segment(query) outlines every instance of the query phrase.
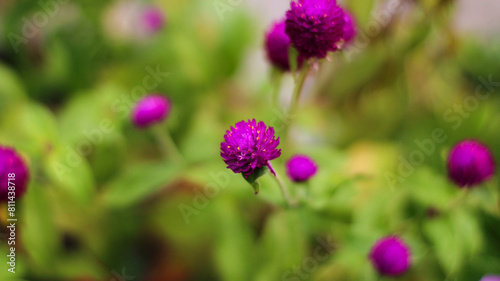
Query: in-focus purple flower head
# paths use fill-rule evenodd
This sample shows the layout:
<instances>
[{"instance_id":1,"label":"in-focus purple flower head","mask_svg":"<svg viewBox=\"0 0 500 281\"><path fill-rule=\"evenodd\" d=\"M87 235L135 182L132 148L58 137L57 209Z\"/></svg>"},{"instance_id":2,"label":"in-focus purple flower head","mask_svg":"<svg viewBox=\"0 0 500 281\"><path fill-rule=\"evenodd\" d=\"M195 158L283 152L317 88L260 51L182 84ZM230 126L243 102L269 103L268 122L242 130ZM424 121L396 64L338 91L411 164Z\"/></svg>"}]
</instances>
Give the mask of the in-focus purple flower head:
<instances>
[{"instance_id":1,"label":"in-focus purple flower head","mask_svg":"<svg viewBox=\"0 0 500 281\"><path fill-rule=\"evenodd\" d=\"M268 127L261 121L257 123L254 118L253 120L241 121L237 123L227 131L224 137L225 141L221 143L221 156L229 169L236 173L241 173L246 177L254 173L256 170L266 166L274 173L269 161L278 158L281 154L281 149L277 149L279 142L279 136L277 139L274 134L274 128Z\"/></svg>"},{"instance_id":2,"label":"in-focus purple flower head","mask_svg":"<svg viewBox=\"0 0 500 281\"><path fill-rule=\"evenodd\" d=\"M494 174L495 168L495 162L490 151L486 146L475 140L464 140L455 145L450 152L448 158L448 176L454 183L461 187L472 187L480 184L486 181Z\"/></svg>"},{"instance_id":3,"label":"in-focus purple flower head","mask_svg":"<svg viewBox=\"0 0 500 281\"><path fill-rule=\"evenodd\" d=\"M163 27L165 23L165 19L164 15L162 11L156 7L152 6L145 7L141 15L141 22L144 29L147 33L155 33L161 30Z\"/></svg>"},{"instance_id":4,"label":"in-focus purple flower head","mask_svg":"<svg viewBox=\"0 0 500 281\"><path fill-rule=\"evenodd\" d=\"M343 16L345 24L344 25L343 30L343 34L342 38L347 45L353 40L356 35L356 24L355 19L351 13L344 9L343 12Z\"/></svg>"},{"instance_id":5,"label":"in-focus purple flower head","mask_svg":"<svg viewBox=\"0 0 500 281\"><path fill-rule=\"evenodd\" d=\"M486 275L479 280L481 281L500 281L500 275Z\"/></svg>"},{"instance_id":6,"label":"in-focus purple flower head","mask_svg":"<svg viewBox=\"0 0 500 281\"><path fill-rule=\"evenodd\" d=\"M289 71L291 67L290 68L289 58L290 40L288 36L285 32L285 21L283 20L273 24L273 25L266 35L265 42L266 55L270 63L277 68L283 71ZM298 61L298 68L301 64L302 60L299 56Z\"/></svg>"},{"instance_id":7,"label":"in-focus purple flower head","mask_svg":"<svg viewBox=\"0 0 500 281\"><path fill-rule=\"evenodd\" d=\"M291 8L286 12L285 31L293 45L304 59L315 58L322 58L326 57L329 51L335 51L339 48L337 45L342 38L344 33L344 14L342 9L337 5L335 0L297 0L297 2L291 2Z\"/></svg>"},{"instance_id":8,"label":"in-focus purple flower head","mask_svg":"<svg viewBox=\"0 0 500 281\"><path fill-rule=\"evenodd\" d=\"M303 182L308 180L317 173L317 168L316 164L312 159L307 156L303 155L294 155L287 161L286 166L287 174L292 181L297 182Z\"/></svg>"},{"instance_id":9,"label":"in-focus purple flower head","mask_svg":"<svg viewBox=\"0 0 500 281\"><path fill-rule=\"evenodd\" d=\"M409 247L399 238L395 236L388 236L377 241L372 248L369 257L373 265L380 275L389 276L397 276L406 272L409 268L411 264L411 255Z\"/></svg>"},{"instance_id":10,"label":"in-focus purple flower head","mask_svg":"<svg viewBox=\"0 0 500 281\"><path fill-rule=\"evenodd\" d=\"M164 96L155 94L156 95L150 95L145 97L138 102L133 110L132 115L132 121L136 127L141 128L145 128L157 123L161 122L168 117L171 109L171 104L169 100Z\"/></svg>"},{"instance_id":11,"label":"in-focus purple flower head","mask_svg":"<svg viewBox=\"0 0 500 281\"><path fill-rule=\"evenodd\" d=\"M27 166L21 157L13 148L0 146L0 201L9 201L8 199L12 194L7 193L12 191L9 189L9 178L14 179L10 181L12 183L10 186L15 186L15 200L18 200L26 191L29 180L29 171Z\"/></svg>"}]
</instances>

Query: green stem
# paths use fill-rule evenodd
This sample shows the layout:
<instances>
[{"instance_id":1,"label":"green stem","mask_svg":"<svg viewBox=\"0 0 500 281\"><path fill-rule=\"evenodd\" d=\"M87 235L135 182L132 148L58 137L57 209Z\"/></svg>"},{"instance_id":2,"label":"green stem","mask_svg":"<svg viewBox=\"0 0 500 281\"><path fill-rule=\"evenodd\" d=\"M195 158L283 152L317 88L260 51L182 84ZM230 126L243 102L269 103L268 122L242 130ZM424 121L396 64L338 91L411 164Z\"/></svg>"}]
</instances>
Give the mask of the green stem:
<instances>
[{"instance_id":1,"label":"green stem","mask_svg":"<svg viewBox=\"0 0 500 281\"><path fill-rule=\"evenodd\" d=\"M281 89L283 77L283 72L279 70L273 70L272 77L273 90L272 91L272 100L275 107L279 106L279 94Z\"/></svg>"},{"instance_id":2,"label":"green stem","mask_svg":"<svg viewBox=\"0 0 500 281\"><path fill-rule=\"evenodd\" d=\"M285 131L284 136L287 136L289 128L291 124L291 121L295 116L297 109L298 103L300 99L300 97L304 84L305 81L310 68L310 64L306 61L302 67L301 72L299 76L295 82L295 85L289 110L289 112L288 116L292 118L288 119L285 125Z\"/></svg>"},{"instance_id":3,"label":"green stem","mask_svg":"<svg viewBox=\"0 0 500 281\"><path fill-rule=\"evenodd\" d=\"M296 206L296 202L293 199L285 185L281 178L275 170L276 175L275 176L271 174L271 175L277 183L280 188L281 191L286 202L288 207L294 207Z\"/></svg>"},{"instance_id":4,"label":"green stem","mask_svg":"<svg viewBox=\"0 0 500 281\"><path fill-rule=\"evenodd\" d=\"M496 203L495 203L498 214L500 215L500 190L497 188L495 188L496 184L495 186L491 181L488 185L487 183L489 189L491 192L494 199Z\"/></svg>"},{"instance_id":5,"label":"green stem","mask_svg":"<svg viewBox=\"0 0 500 281\"><path fill-rule=\"evenodd\" d=\"M184 162L186 162L185 161L182 155L179 151L176 145L171 136L166 129L163 128L159 126L153 126L152 131L159 144L160 148L161 151L165 158L167 158L172 157L175 161Z\"/></svg>"},{"instance_id":6,"label":"green stem","mask_svg":"<svg viewBox=\"0 0 500 281\"><path fill-rule=\"evenodd\" d=\"M451 211L460 206L463 204L466 198L469 193L469 188L465 187L461 194L450 203L448 207L448 211Z\"/></svg>"},{"instance_id":7,"label":"green stem","mask_svg":"<svg viewBox=\"0 0 500 281\"><path fill-rule=\"evenodd\" d=\"M309 203L311 199L310 192L311 186L309 181L306 181L304 184L305 194L305 198L306 202L308 202Z\"/></svg>"}]
</instances>

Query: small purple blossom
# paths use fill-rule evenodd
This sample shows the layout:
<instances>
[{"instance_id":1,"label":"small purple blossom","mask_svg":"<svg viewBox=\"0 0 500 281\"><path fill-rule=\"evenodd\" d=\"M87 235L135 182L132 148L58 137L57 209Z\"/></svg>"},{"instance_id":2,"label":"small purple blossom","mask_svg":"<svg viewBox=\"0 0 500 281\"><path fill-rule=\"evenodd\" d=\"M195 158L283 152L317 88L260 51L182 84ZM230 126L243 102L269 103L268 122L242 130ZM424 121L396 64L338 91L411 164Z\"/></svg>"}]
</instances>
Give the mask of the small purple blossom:
<instances>
[{"instance_id":1,"label":"small purple blossom","mask_svg":"<svg viewBox=\"0 0 500 281\"><path fill-rule=\"evenodd\" d=\"M265 48L267 57L270 63L277 68L283 71L289 71L291 67L289 62L289 58L290 40L288 36L285 32L285 22L284 20L274 24L266 35L265 42ZM302 58L298 57L298 68L302 63Z\"/></svg>"},{"instance_id":2,"label":"small purple blossom","mask_svg":"<svg viewBox=\"0 0 500 281\"><path fill-rule=\"evenodd\" d=\"M145 31L148 33L153 33L157 32L162 29L164 24L165 20L164 16L161 10L155 7L149 6L151 7L146 7L143 11L141 17L141 22Z\"/></svg>"},{"instance_id":3,"label":"small purple blossom","mask_svg":"<svg viewBox=\"0 0 500 281\"><path fill-rule=\"evenodd\" d=\"M409 268L411 264L409 247L400 239L395 236L389 236L378 240L374 245L371 250L369 257L373 265L380 275L391 276L397 276L406 272Z\"/></svg>"},{"instance_id":4,"label":"small purple blossom","mask_svg":"<svg viewBox=\"0 0 500 281\"><path fill-rule=\"evenodd\" d=\"M342 39L344 32L344 14L341 8L337 5L335 0L297 0L297 2L291 2L291 8L286 12L285 31L293 45L298 51L301 56L306 59L313 58L322 58L326 57L328 52L338 50L337 44Z\"/></svg>"},{"instance_id":5,"label":"small purple blossom","mask_svg":"<svg viewBox=\"0 0 500 281\"><path fill-rule=\"evenodd\" d=\"M29 171L27 166L19 154L13 149L8 147L4 147L0 146L0 201L9 201L8 198L13 195L8 193L10 192L9 187L15 186L15 200L18 200L26 191L29 180Z\"/></svg>"},{"instance_id":6,"label":"small purple blossom","mask_svg":"<svg viewBox=\"0 0 500 281\"><path fill-rule=\"evenodd\" d=\"M494 174L495 168L495 163L492 155L490 151L486 146L475 140L464 140L454 146L448 156L448 175L450 179L460 187L470 187L481 184L490 178Z\"/></svg>"},{"instance_id":7,"label":"small purple blossom","mask_svg":"<svg viewBox=\"0 0 500 281\"><path fill-rule=\"evenodd\" d=\"M343 29L343 34L342 39L344 40L345 44L349 44L354 38L356 34L356 24L353 16L349 12L344 9L343 14L344 21L345 23Z\"/></svg>"},{"instance_id":8,"label":"small purple blossom","mask_svg":"<svg viewBox=\"0 0 500 281\"><path fill-rule=\"evenodd\" d=\"M317 167L314 161L310 158L304 155L295 155L289 159L286 165L287 174L292 181L297 182L302 182L306 181L316 174L317 170Z\"/></svg>"},{"instance_id":9,"label":"small purple blossom","mask_svg":"<svg viewBox=\"0 0 500 281\"><path fill-rule=\"evenodd\" d=\"M269 161L278 158L281 154L281 149L277 149L279 142L279 137L275 139L274 128L268 127L261 121L257 123L254 118L253 120L243 121L236 123L234 127L227 131L224 137L225 141L221 143L221 156L229 169L236 173L241 173L246 177L254 173L256 170L266 166L274 173Z\"/></svg>"},{"instance_id":10,"label":"small purple blossom","mask_svg":"<svg viewBox=\"0 0 500 281\"><path fill-rule=\"evenodd\" d=\"M481 281L500 281L500 275L486 275L479 280Z\"/></svg>"},{"instance_id":11,"label":"small purple blossom","mask_svg":"<svg viewBox=\"0 0 500 281\"><path fill-rule=\"evenodd\" d=\"M141 128L145 128L151 126L152 124L162 122L169 115L171 108L171 104L169 100L163 96L159 95L151 95L145 97L138 102L133 110L132 115L132 121L136 127Z\"/></svg>"}]
</instances>

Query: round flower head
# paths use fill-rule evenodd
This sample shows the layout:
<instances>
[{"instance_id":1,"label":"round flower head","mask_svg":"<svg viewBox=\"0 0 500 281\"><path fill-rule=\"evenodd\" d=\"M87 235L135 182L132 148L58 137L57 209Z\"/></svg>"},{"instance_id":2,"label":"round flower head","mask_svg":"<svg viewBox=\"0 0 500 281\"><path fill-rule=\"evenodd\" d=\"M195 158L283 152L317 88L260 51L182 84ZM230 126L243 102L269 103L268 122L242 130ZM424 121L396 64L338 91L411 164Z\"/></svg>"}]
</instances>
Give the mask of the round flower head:
<instances>
[{"instance_id":1,"label":"round flower head","mask_svg":"<svg viewBox=\"0 0 500 281\"><path fill-rule=\"evenodd\" d=\"M488 148L477 141L471 140L465 140L460 142L453 147L448 157L448 175L450 179L460 187L471 187L482 183L490 178L494 174L495 166L494 160Z\"/></svg>"},{"instance_id":2,"label":"round flower head","mask_svg":"<svg viewBox=\"0 0 500 281\"><path fill-rule=\"evenodd\" d=\"M317 58L324 58L329 51L334 51L338 49L337 43L341 40L344 33L344 14L341 8L337 5L335 0L297 0L297 2L291 2L291 7L286 14L285 31L294 46L298 51L300 55L306 59L314 57Z\"/></svg>"},{"instance_id":3,"label":"round flower head","mask_svg":"<svg viewBox=\"0 0 500 281\"><path fill-rule=\"evenodd\" d=\"M15 196L14 201L18 199L26 192L27 185L29 180L29 171L27 166L22 159L14 149L8 147L4 147L0 146L0 201L10 201L7 199L13 195L8 193L13 191L12 188L14 188Z\"/></svg>"},{"instance_id":4,"label":"round flower head","mask_svg":"<svg viewBox=\"0 0 500 281\"><path fill-rule=\"evenodd\" d=\"M342 39L344 40L345 44L349 44L354 38L356 34L356 25L354 19L354 18L350 13L345 10L343 11L343 16L345 24L344 25L343 30L343 34Z\"/></svg>"},{"instance_id":5,"label":"round flower head","mask_svg":"<svg viewBox=\"0 0 500 281\"><path fill-rule=\"evenodd\" d=\"M227 131L224 137L225 141L221 143L221 155L228 168L237 173L241 173L246 177L254 173L254 171L267 165L274 174L274 172L268 161L278 158L281 154L281 149L277 149L279 142L279 137L275 138L273 127L268 127L261 121L257 123L255 120L237 122L234 127Z\"/></svg>"},{"instance_id":6,"label":"round flower head","mask_svg":"<svg viewBox=\"0 0 500 281\"><path fill-rule=\"evenodd\" d=\"M163 27L165 19L163 13L157 8L151 6L144 9L141 16L141 22L143 26L145 31L149 33L154 33L158 31Z\"/></svg>"},{"instance_id":7,"label":"round flower head","mask_svg":"<svg viewBox=\"0 0 500 281\"><path fill-rule=\"evenodd\" d=\"M369 256L373 265L380 275L391 276L397 276L402 274L408 270L410 266L410 251L408 246L400 239L394 236L389 236L378 240L372 248Z\"/></svg>"},{"instance_id":8,"label":"round flower head","mask_svg":"<svg viewBox=\"0 0 500 281\"><path fill-rule=\"evenodd\" d=\"M488 275L484 276L484 277L479 280L481 281L500 281L500 276L498 275Z\"/></svg>"},{"instance_id":9,"label":"round flower head","mask_svg":"<svg viewBox=\"0 0 500 281\"><path fill-rule=\"evenodd\" d=\"M289 71L290 69L289 56L290 40L288 36L285 32L285 24L284 20L274 24L266 35L265 44L266 51L267 57L273 66L284 71ZM299 67L302 61L299 57L298 62Z\"/></svg>"},{"instance_id":10,"label":"round flower head","mask_svg":"<svg viewBox=\"0 0 500 281\"><path fill-rule=\"evenodd\" d=\"M289 177L292 181L298 182L302 182L306 181L313 176L314 176L317 171L317 167L314 161L308 157L304 155L296 155L289 159L286 165L287 173Z\"/></svg>"},{"instance_id":11,"label":"round flower head","mask_svg":"<svg viewBox=\"0 0 500 281\"><path fill-rule=\"evenodd\" d=\"M151 95L145 97L138 102L135 107L132 114L132 120L136 127L140 128L144 128L148 127L153 124L163 121L169 114L171 109L171 105L168 99L163 96L159 95Z\"/></svg>"}]
</instances>

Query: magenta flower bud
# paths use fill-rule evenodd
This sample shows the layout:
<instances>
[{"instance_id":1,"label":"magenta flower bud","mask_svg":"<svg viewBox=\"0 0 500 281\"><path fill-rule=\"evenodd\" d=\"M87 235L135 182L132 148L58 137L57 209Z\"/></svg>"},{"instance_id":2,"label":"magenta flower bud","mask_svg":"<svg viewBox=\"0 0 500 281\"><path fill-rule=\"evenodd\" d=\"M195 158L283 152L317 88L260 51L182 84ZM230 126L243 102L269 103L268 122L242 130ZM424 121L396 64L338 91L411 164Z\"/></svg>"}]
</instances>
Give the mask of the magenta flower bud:
<instances>
[{"instance_id":1,"label":"magenta flower bud","mask_svg":"<svg viewBox=\"0 0 500 281\"><path fill-rule=\"evenodd\" d=\"M482 281L500 281L500 276L498 275L487 275L483 277L479 280Z\"/></svg>"},{"instance_id":2,"label":"magenta flower bud","mask_svg":"<svg viewBox=\"0 0 500 281\"><path fill-rule=\"evenodd\" d=\"M356 34L356 26L354 18L348 11L344 10L343 18L345 23L343 29L343 34L342 39L344 40L345 44L349 44L354 38Z\"/></svg>"},{"instance_id":3,"label":"magenta flower bud","mask_svg":"<svg viewBox=\"0 0 500 281\"><path fill-rule=\"evenodd\" d=\"M163 27L165 20L164 16L161 10L155 7L150 6L150 7L145 8L141 16L141 22L145 31L148 33L155 33L161 30Z\"/></svg>"},{"instance_id":4,"label":"magenta flower bud","mask_svg":"<svg viewBox=\"0 0 500 281\"><path fill-rule=\"evenodd\" d=\"M341 8L337 5L335 0L297 0L297 2L291 2L291 8L286 12L285 31L294 47L296 48L301 56L306 59L313 58L322 58L326 57L328 52L338 50L337 44L342 39L344 32L344 14Z\"/></svg>"},{"instance_id":5,"label":"magenta flower bud","mask_svg":"<svg viewBox=\"0 0 500 281\"><path fill-rule=\"evenodd\" d=\"M273 66L283 71L289 71L291 67L290 68L289 58L290 40L288 36L285 32L285 24L284 20L274 24L266 35L265 43L265 47L268 60ZM299 68L302 63L302 59L298 57L298 61L297 64Z\"/></svg>"},{"instance_id":6,"label":"magenta flower bud","mask_svg":"<svg viewBox=\"0 0 500 281\"><path fill-rule=\"evenodd\" d=\"M286 164L287 174L292 181L297 182L303 182L308 180L317 173L317 167L314 161L308 157L304 155L296 155L291 157Z\"/></svg>"},{"instance_id":7,"label":"magenta flower bud","mask_svg":"<svg viewBox=\"0 0 500 281\"><path fill-rule=\"evenodd\" d=\"M151 95L145 97L138 102L133 110L132 117L132 121L136 127L141 128L145 128L157 123L161 122L168 117L171 109L171 104L169 100L163 96L159 95Z\"/></svg>"},{"instance_id":8,"label":"magenta flower bud","mask_svg":"<svg viewBox=\"0 0 500 281\"><path fill-rule=\"evenodd\" d=\"M388 236L377 241L372 248L369 256L373 265L380 275L389 276L397 276L406 272L409 268L411 263L410 258L410 249L402 240L394 236Z\"/></svg>"},{"instance_id":9,"label":"magenta flower bud","mask_svg":"<svg viewBox=\"0 0 500 281\"><path fill-rule=\"evenodd\" d=\"M243 121L236 123L234 127L227 131L224 137L225 141L221 143L221 156L229 169L236 173L241 173L246 177L252 174L259 169L266 166L274 173L269 161L278 158L281 154L281 149L277 149L279 142L279 137L275 139L274 128L268 127L261 121L257 123L254 118L253 120Z\"/></svg>"},{"instance_id":10,"label":"magenta flower bud","mask_svg":"<svg viewBox=\"0 0 500 281\"><path fill-rule=\"evenodd\" d=\"M486 181L494 174L495 164L492 154L486 146L474 140L464 140L454 146L448 156L448 175L450 179L460 187L472 187L480 184Z\"/></svg>"},{"instance_id":11,"label":"magenta flower bud","mask_svg":"<svg viewBox=\"0 0 500 281\"><path fill-rule=\"evenodd\" d=\"M12 148L0 146L0 201L17 201L26 191L29 180L29 171L27 166L19 154ZM15 192L13 194L8 192Z\"/></svg>"}]
</instances>

